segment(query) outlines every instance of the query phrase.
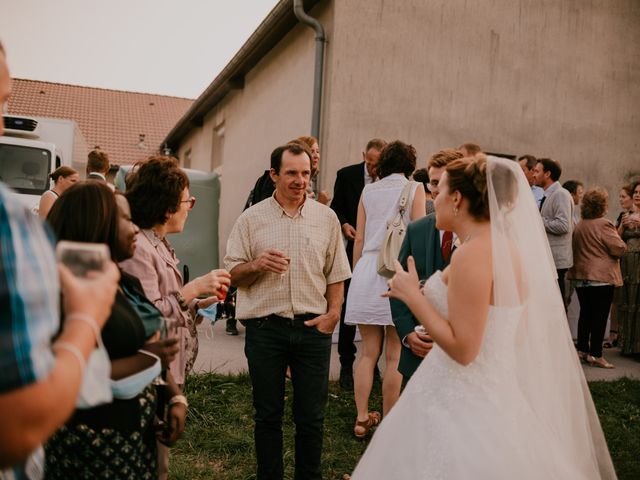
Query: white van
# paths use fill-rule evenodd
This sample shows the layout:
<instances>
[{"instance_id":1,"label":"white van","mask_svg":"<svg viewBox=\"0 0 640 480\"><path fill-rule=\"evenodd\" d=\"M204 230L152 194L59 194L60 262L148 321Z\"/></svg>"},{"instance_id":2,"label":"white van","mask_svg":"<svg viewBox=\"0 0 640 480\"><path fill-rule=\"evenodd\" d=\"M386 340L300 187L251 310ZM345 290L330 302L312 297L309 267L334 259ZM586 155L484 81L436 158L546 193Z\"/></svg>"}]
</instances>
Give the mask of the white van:
<instances>
[{"instance_id":1,"label":"white van","mask_svg":"<svg viewBox=\"0 0 640 480\"><path fill-rule=\"evenodd\" d=\"M83 177L86 163L87 145L75 122L71 120L4 115L5 131L0 138L0 180L13 189L28 207L36 212L40 197L50 187L49 174L62 165L73 166Z\"/></svg>"}]
</instances>

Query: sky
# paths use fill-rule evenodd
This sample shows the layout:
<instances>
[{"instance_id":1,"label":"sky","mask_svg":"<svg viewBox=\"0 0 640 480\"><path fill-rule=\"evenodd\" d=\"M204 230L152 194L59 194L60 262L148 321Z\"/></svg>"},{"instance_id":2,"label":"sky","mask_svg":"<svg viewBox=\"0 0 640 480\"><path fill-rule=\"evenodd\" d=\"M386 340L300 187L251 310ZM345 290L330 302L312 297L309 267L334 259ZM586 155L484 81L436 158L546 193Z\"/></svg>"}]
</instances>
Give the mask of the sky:
<instances>
[{"instance_id":1,"label":"sky","mask_svg":"<svg viewBox=\"0 0 640 480\"><path fill-rule=\"evenodd\" d=\"M193 98L197 98L213 80L278 2L273 0L53 0L0 0L0 38L5 47L12 77L78 85Z\"/></svg>"}]
</instances>

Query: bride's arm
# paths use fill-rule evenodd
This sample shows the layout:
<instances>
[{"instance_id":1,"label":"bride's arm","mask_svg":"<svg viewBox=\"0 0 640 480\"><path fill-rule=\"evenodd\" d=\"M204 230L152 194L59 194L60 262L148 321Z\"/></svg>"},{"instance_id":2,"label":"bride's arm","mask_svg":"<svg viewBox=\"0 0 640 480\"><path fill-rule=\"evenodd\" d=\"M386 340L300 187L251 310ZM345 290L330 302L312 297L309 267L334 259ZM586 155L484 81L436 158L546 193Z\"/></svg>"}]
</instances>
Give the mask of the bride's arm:
<instances>
[{"instance_id":1,"label":"bride's arm","mask_svg":"<svg viewBox=\"0 0 640 480\"><path fill-rule=\"evenodd\" d=\"M445 319L420 292L415 266L412 257L408 262L409 272L401 271L398 264L396 271L400 272L393 279L389 295L402 301L410 308L414 315L425 327L435 342L454 360L464 365L471 363L476 357L480 349L487 317L491 292L492 274L490 256L477 245L469 245L458 249L453 257L449 271L448 300L449 308L449 320Z\"/></svg>"}]
</instances>

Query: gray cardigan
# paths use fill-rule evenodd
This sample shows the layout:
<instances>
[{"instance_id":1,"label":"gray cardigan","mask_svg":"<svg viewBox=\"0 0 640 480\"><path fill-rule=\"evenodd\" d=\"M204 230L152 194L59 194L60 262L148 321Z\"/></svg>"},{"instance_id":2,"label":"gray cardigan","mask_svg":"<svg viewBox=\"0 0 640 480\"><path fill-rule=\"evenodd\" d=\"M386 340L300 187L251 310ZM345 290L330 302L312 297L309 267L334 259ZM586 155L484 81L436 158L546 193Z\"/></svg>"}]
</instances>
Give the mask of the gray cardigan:
<instances>
[{"instance_id":1,"label":"gray cardigan","mask_svg":"<svg viewBox=\"0 0 640 480\"><path fill-rule=\"evenodd\" d=\"M555 263L556 269L565 269L569 268L573 265L572 244L573 220L573 211L574 207L573 200L569 192L561 186L559 182L555 182L545 190L544 197L544 201L541 210L542 219Z\"/></svg>"}]
</instances>

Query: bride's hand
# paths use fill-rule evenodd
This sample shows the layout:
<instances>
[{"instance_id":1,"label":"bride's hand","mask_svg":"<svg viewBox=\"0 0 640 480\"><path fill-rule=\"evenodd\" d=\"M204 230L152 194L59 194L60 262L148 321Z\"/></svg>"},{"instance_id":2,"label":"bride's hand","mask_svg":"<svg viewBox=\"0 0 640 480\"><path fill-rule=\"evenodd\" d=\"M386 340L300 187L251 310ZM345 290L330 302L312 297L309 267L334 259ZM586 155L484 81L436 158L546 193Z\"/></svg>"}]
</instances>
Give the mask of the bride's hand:
<instances>
[{"instance_id":1,"label":"bride's hand","mask_svg":"<svg viewBox=\"0 0 640 480\"><path fill-rule=\"evenodd\" d=\"M388 280L389 290L381 295L385 297L395 298L406 303L407 299L414 295L420 295L420 285L413 257L411 255L407 260L407 272L403 269L401 264L397 260L395 261L396 273L392 279Z\"/></svg>"}]
</instances>

